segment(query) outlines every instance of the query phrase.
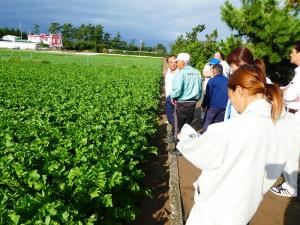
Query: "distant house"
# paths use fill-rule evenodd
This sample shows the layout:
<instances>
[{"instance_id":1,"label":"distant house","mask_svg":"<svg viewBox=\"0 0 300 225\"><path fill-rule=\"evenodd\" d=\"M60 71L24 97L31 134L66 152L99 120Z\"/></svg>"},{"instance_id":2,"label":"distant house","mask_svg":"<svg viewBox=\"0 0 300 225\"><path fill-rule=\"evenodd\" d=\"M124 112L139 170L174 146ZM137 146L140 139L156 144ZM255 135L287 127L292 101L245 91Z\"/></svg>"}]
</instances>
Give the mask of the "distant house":
<instances>
[{"instance_id":1,"label":"distant house","mask_svg":"<svg viewBox=\"0 0 300 225\"><path fill-rule=\"evenodd\" d=\"M59 48L63 47L62 40L62 35L58 34L52 34L48 35L44 34L41 34L37 35L28 35L28 40L29 42L38 43L43 43L49 45L50 48Z\"/></svg>"},{"instance_id":2,"label":"distant house","mask_svg":"<svg viewBox=\"0 0 300 225\"><path fill-rule=\"evenodd\" d=\"M6 35L2 37L2 40L6 41L10 41L14 42L19 38L16 36L10 35Z\"/></svg>"},{"instance_id":3,"label":"distant house","mask_svg":"<svg viewBox=\"0 0 300 225\"><path fill-rule=\"evenodd\" d=\"M48 35L44 34L40 34L38 35L28 35L28 40L20 40L19 37L11 35L7 35L2 37L2 40L0 40L0 48L21 49L28 49L35 50L39 49L40 42L49 45L50 48L59 48L63 47L62 40L62 35L58 34L52 34Z\"/></svg>"},{"instance_id":4,"label":"distant house","mask_svg":"<svg viewBox=\"0 0 300 225\"><path fill-rule=\"evenodd\" d=\"M24 49L36 50L39 48L39 44L37 43L31 43L26 40L20 40L19 37L11 35L4 35L0 41L0 48L18 49L19 49L26 50Z\"/></svg>"}]
</instances>

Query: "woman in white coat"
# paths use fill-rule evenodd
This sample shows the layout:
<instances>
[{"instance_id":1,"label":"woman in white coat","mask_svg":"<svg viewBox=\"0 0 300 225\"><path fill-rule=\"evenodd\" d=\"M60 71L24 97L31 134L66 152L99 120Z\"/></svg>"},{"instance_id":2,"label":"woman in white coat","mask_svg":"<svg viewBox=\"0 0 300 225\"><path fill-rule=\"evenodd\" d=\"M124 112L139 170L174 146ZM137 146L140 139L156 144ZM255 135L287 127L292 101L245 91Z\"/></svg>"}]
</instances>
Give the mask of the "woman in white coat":
<instances>
[{"instance_id":1,"label":"woman in white coat","mask_svg":"<svg viewBox=\"0 0 300 225\"><path fill-rule=\"evenodd\" d=\"M229 77L228 87L229 97L233 105L240 115L224 122L211 125L203 135L186 144L177 146L183 155L197 167L202 169L202 173L195 183L195 203L190 213L186 225L246 225L255 213L263 197L283 171L289 173L298 171L285 171L286 162L299 156L300 148L298 126L290 115L283 110L282 91L275 85L266 83L266 77L256 66L244 64Z\"/></svg>"}]
</instances>

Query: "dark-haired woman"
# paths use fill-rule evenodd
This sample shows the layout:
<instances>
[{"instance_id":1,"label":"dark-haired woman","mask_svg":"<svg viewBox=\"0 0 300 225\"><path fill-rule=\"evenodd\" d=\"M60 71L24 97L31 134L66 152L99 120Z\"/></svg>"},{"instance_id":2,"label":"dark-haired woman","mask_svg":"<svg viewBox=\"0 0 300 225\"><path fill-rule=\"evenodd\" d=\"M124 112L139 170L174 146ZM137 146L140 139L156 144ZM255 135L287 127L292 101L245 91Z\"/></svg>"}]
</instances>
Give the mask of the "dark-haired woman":
<instances>
[{"instance_id":1,"label":"dark-haired woman","mask_svg":"<svg viewBox=\"0 0 300 225\"><path fill-rule=\"evenodd\" d=\"M299 136L300 123L297 124L292 116L284 111L282 93L278 86L266 83L265 75L255 65L243 64L230 77L228 83L229 98L239 115L224 122L210 125L203 135L192 141L177 147L188 160L202 170L202 174L194 184L195 188L195 202L188 219L186 225L246 225L255 213L265 193L270 189L282 172L287 172L285 166L290 161L299 156L300 141Z\"/></svg>"},{"instance_id":2,"label":"dark-haired woman","mask_svg":"<svg viewBox=\"0 0 300 225\"><path fill-rule=\"evenodd\" d=\"M255 65L259 68L260 68L264 75L265 73L266 75L266 71L264 62L260 59L254 59L253 55L249 49L245 47L242 46L235 49L227 56L226 60L227 62L230 66L232 71L233 71L237 70L240 66L246 64ZM235 110L230 101L229 100L226 108L224 120L230 119L231 117L239 115L238 114L236 110Z\"/></svg>"}]
</instances>

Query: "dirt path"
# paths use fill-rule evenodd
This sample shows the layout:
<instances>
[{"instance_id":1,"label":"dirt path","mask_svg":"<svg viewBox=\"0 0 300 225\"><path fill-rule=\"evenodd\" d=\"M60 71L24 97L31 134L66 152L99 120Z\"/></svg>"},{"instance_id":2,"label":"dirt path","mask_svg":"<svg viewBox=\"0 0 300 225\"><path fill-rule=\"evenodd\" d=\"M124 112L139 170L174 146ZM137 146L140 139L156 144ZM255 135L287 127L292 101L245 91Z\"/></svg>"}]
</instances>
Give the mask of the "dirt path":
<instances>
[{"instance_id":1,"label":"dirt path","mask_svg":"<svg viewBox=\"0 0 300 225\"><path fill-rule=\"evenodd\" d=\"M161 93L160 102L160 114L158 120L159 127L158 129L158 133L155 138L151 141L153 145L158 148L158 152L157 156L153 156L144 166L146 175L142 185L146 188L150 188L152 196L152 198L146 197L140 200L139 205L141 213L137 218L133 225L171 225L171 210L169 194L169 179L170 179L168 155L167 144L163 141L166 136L166 126L165 103L164 86L162 85L160 93ZM163 70L163 76L166 70L166 65L164 65Z\"/></svg>"}]
</instances>

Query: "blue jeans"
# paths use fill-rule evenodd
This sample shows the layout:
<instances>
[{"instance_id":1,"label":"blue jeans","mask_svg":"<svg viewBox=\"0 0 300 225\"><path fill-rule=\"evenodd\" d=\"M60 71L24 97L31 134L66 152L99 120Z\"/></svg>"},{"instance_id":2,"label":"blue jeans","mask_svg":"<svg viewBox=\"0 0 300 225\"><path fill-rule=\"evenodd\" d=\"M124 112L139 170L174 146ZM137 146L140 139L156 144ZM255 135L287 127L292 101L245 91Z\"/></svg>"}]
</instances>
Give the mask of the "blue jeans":
<instances>
[{"instance_id":1,"label":"blue jeans","mask_svg":"<svg viewBox=\"0 0 300 225\"><path fill-rule=\"evenodd\" d=\"M211 108L207 110L203 127L202 133L204 133L207 129L210 124L216 123L224 121L224 119L225 109L219 108Z\"/></svg>"},{"instance_id":2,"label":"blue jeans","mask_svg":"<svg viewBox=\"0 0 300 225\"><path fill-rule=\"evenodd\" d=\"M165 108L166 106L166 113L168 122L173 125L174 121L174 115L173 117L174 110L174 106L171 101L171 97L169 96L167 96L166 101Z\"/></svg>"}]
</instances>

